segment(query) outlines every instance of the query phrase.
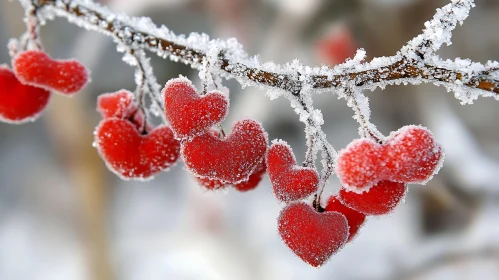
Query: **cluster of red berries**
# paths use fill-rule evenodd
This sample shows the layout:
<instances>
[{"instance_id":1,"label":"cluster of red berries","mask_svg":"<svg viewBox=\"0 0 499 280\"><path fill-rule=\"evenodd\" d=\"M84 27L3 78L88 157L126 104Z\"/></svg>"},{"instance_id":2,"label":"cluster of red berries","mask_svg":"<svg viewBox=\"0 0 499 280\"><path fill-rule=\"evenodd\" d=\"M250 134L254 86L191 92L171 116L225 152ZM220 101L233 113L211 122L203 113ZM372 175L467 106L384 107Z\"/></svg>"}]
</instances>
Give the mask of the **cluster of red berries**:
<instances>
[{"instance_id":1,"label":"cluster of red berries","mask_svg":"<svg viewBox=\"0 0 499 280\"><path fill-rule=\"evenodd\" d=\"M173 165L181 155L188 170L192 172L200 184L209 190L223 188L232 184L237 190L245 191L255 188L261 180L266 168L264 159L267 149L267 135L260 124L252 120L244 120L235 123L232 133L226 137L214 128L222 122L228 112L229 103L227 97L219 91L212 91L200 96L190 81L184 78L177 78L169 81L163 88L165 115L171 127L163 125L153 129L133 100L133 94L124 90L114 93L100 95L98 102L98 108L104 119L96 129L95 144L109 168L124 179L147 179Z\"/></svg>"},{"instance_id":2,"label":"cluster of red berries","mask_svg":"<svg viewBox=\"0 0 499 280\"><path fill-rule=\"evenodd\" d=\"M173 165L177 160L179 156L180 146L179 142L175 139L172 131L168 126L164 125L153 127L147 121L142 110L141 111L134 101L134 94L125 90L121 90L114 93L109 93L99 96L97 104L97 109L102 114L103 119L97 127L95 133L95 144L101 156L105 161L109 169L124 179L146 179L161 171L166 169Z\"/></svg>"},{"instance_id":3,"label":"cluster of red berries","mask_svg":"<svg viewBox=\"0 0 499 280\"><path fill-rule=\"evenodd\" d=\"M426 183L438 170L444 156L440 145L426 128L418 126L406 126L393 133L382 144L370 139L358 139L353 141L339 153L336 164L336 172L342 185L340 192L329 198L324 209L316 200L312 206L300 200L308 197L317 191L319 182L319 175L313 168L297 166L291 148L282 141L277 141L271 146L267 156L268 171L276 197L281 201L289 203L281 212L278 222L278 230L286 245L304 261L316 267L322 265L356 235L368 215L382 215L390 213L401 201L406 194L408 183Z\"/></svg>"},{"instance_id":4,"label":"cluster of red berries","mask_svg":"<svg viewBox=\"0 0 499 280\"><path fill-rule=\"evenodd\" d=\"M189 80L184 78L177 78L169 81L163 90L165 101L164 105L166 116L176 136L181 142L181 153L185 164L188 169L197 179L200 184L209 190L225 188L230 185L241 192L253 189L259 184L266 170L264 157L267 151L268 137L261 124L253 120L242 120L235 123L231 133L225 137L223 132L212 127L218 127L228 113L229 107L229 101L223 93L218 91L212 91L202 95L198 94L195 88Z\"/></svg>"},{"instance_id":5,"label":"cluster of red berries","mask_svg":"<svg viewBox=\"0 0 499 280\"><path fill-rule=\"evenodd\" d=\"M225 94L217 90L200 94L187 78L176 78L167 82L163 90L166 124L154 127L149 121L142 103L137 101L134 94L126 90L103 94L98 98L97 107L103 118L95 130L95 146L109 168L123 179L148 179L160 172L168 170L181 156L187 169L194 175L201 186L208 190L222 189L231 186L240 191L246 191L256 188L267 170L276 198L285 204L278 220L278 231L287 246L304 261L314 266L322 265L356 235L368 215L383 215L392 211L406 195L408 183L425 183L438 171L444 155L439 144L428 129L418 126L406 126L393 133L381 142L366 138L354 140L340 152L336 160L335 170L342 186L338 194L328 198L326 206L322 207L317 195L321 179L315 168L298 166L292 150L284 141L276 140L268 148L268 136L260 123L249 119L236 122L230 134L226 136L220 126L229 111L229 101ZM80 90L88 81L88 72L82 64L74 60L54 60L42 51L22 51L13 58L13 71L5 66L0 67L0 119L17 123L35 119L47 104L52 90L68 96ZM316 199L311 205L303 201L314 194Z\"/></svg>"},{"instance_id":6,"label":"cluster of red berries","mask_svg":"<svg viewBox=\"0 0 499 280\"><path fill-rule=\"evenodd\" d=\"M79 62L75 60L56 60L47 55L44 51L38 50L30 50L18 53L12 60L12 71L7 65L0 66L0 120L13 123L19 123L35 120L47 105L52 91L69 96L81 90L87 83L89 79L88 72L84 66Z\"/></svg>"}]
</instances>

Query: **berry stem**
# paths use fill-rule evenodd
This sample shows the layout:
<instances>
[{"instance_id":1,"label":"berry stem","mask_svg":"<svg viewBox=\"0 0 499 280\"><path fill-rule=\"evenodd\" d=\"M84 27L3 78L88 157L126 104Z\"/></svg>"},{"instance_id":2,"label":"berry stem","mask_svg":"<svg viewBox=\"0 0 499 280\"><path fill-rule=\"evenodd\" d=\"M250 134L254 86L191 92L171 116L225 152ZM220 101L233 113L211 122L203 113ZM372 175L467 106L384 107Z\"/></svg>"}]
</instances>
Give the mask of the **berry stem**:
<instances>
[{"instance_id":1,"label":"berry stem","mask_svg":"<svg viewBox=\"0 0 499 280\"><path fill-rule=\"evenodd\" d=\"M221 139L225 139L226 138L226 134L221 124L218 124L217 126L219 130L221 138Z\"/></svg>"},{"instance_id":2,"label":"berry stem","mask_svg":"<svg viewBox=\"0 0 499 280\"><path fill-rule=\"evenodd\" d=\"M307 143L307 152L306 150L305 160L302 165L305 167L308 167L315 168L315 146L317 141L316 140L316 135L307 133L306 135ZM308 123L307 126L308 127ZM308 128L307 129L308 132Z\"/></svg>"},{"instance_id":3,"label":"berry stem","mask_svg":"<svg viewBox=\"0 0 499 280\"><path fill-rule=\"evenodd\" d=\"M206 56L203 60L203 68L204 69L200 70L200 75L202 79L203 87L203 89L201 95L206 95L209 89L209 81L211 81L213 85L214 84L212 74L211 76L210 67L210 62Z\"/></svg>"},{"instance_id":4,"label":"berry stem","mask_svg":"<svg viewBox=\"0 0 499 280\"><path fill-rule=\"evenodd\" d=\"M37 1L32 1L30 6L25 10L26 14L25 21L27 29L27 33L30 40L35 46L36 50L43 50L43 47L39 38L39 24L37 14L38 8L35 2ZM23 49L23 50L27 50L27 45L25 45Z\"/></svg>"},{"instance_id":5,"label":"berry stem","mask_svg":"<svg viewBox=\"0 0 499 280\"><path fill-rule=\"evenodd\" d=\"M137 87L135 93L136 93L137 107L137 111L140 111L144 117L144 121L140 129L140 132L145 135L148 119L147 113L144 107L145 101L145 96L147 79L144 67L141 63L139 57L135 54L135 50L129 49L129 54L133 56L136 60L137 70L137 74L135 74L140 76L136 77ZM132 116L136 114L135 111Z\"/></svg>"},{"instance_id":6,"label":"berry stem","mask_svg":"<svg viewBox=\"0 0 499 280\"><path fill-rule=\"evenodd\" d=\"M305 121L307 138L307 143L308 149L307 147L306 161L312 162L314 166L315 151L314 147L316 142L320 144L322 148L323 166L322 172L319 184L318 192L316 193L314 203L320 206L321 197L328 179L334 172L334 167L337 153L333 146L329 143L325 134L321 127L321 123L315 118L312 115L314 108L311 100L305 101L306 94L292 92L288 97L290 101L298 104L305 113L309 116ZM304 89L300 89L301 92Z\"/></svg>"},{"instance_id":7,"label":"berry stem","mask_svg":"<svg viewBox=\"0 0 499 280\"><path fill-rule=\"evenodd\" d=\"M134 57L139 77L136 76L137 88L137 94L138 106L143 113L146 120L144 123L144 130L147 126L147 110L145 110L145 98L146 94L149 94L150 100L156 107L161 109L160 115L164 123L167 123L166 118L164 107L161 99L161 95L159 92L159 86L156 81L153 74L151 66L148 59L145 55L143 50L138 49L129 49L128 53ZM138 82L137 78L139 78Z\"/></svg>"},{"instance_id":8,"label":"berry stem","mask_svg":"<svg viewBox=\"0 0 499 280\"><path fill-rule=\"evenodd\" d=\"M362 110L360 105L358 101L358 97L361 96L368 102L366 97L359 91L354 88L348 88L345 92L346 97L347 101L354 111L356 115L356 119L360 124L359 132L360 136L366 138L370 138L381 144L384 142L384 137L369 120L369 116L365 114ZM363 105L368 105L367 103Z\"/></svg>"}]
</instances>

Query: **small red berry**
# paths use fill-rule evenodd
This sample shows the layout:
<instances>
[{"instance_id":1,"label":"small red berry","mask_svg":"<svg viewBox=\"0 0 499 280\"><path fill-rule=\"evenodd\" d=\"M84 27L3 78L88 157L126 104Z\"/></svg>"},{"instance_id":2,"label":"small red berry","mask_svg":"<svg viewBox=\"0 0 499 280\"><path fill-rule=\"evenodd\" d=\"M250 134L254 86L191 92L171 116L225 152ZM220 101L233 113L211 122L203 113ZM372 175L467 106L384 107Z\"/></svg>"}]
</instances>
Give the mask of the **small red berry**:
<instances>
[{"instance_id":1,"label":"small red berry","mask_svg":"<svg viewBox=\"0 0 499 280\"><path fill-rule=\"evenodd\" d=\"M392 212L400 203L405 196L408 187L405 184L388 181L381 181L367 191L360 193L353 192L342 188L339 193L339 200L341 200L343 204L359 212L369 215L383 215Z\"/></svg>"},{"instance_id":2,"label":"small red berry","mask_svg":"<svg viewBox=\"0 0 499 280\"><path fill-rule=\"evenodd\" d=\"M315 169L307 167L303 167L296 165L296 161L294 155L290 146L283 141L275 141L271 146L267 155L267 161L269 177L273 187L274 193L277 199L284 202L288 202L305 198L317 191L319 182L319 175Z\"/></svg>"},{"instance_id":3,"label":"small red berry","mask_svg":"<svg viewBox=\"0 0 499 280\"><path fill-rule=\"evenodd\" d=\"M319 58L327 64L331 65L335 65L344 62L348 58L352 58L355 56L357 47L355 41L351 32L346 26L335 26L335 28L328 33L322 40L318 42L317 47L317 51Z\"/></svg>"},{"instance_id":4,"label":"small red berry","mask_svg":"<svg viewBox=\"0 0 499 280\"><path fill-rule=\"evenodd\" d=\"M139 131L143 129L146 121L144 114L137 106L134 102L134 94L127 90L123 89L117 92L101 94L98 98L97 103L97 111L101 114L103 118L108 118L115 117L128 120L133 123ZM154 128L147 123L145 129L146 131L150 131Z\"/></svg>"},{"instance_id":5,"label":"small red berry","mask_svg":"<svg viewBox=\"0 0 499 280\"><path fill-rule=\"evenodd\" d=\"M34 121L45 107L48 103L50 96L50 92L44 89L22 84L10 69L0 65L0 120L12 123L20 123L28 121Z\"/></svg>"},{"instance_id":6,"label":"small red berry","mask_svg":"<svg viewBox=\"0 0 499 280\"><path fill-rule=\"evenodd\" d=\"M147 179L159 172L168 168L174 164L178 158L179 154L180 146L179 142L174 138L173 133L169 127L163 126L157 127L145 135L140 134L134 124L126 120L115 118L109 118L103 120L96 129L95 136L95 144L101 156L111 170L124 179Z\"/></svg>"},{"instance_id":7,"label":"small red berry","mask_svg":"<svg viewBox=\"0 0 499 280\"><path fill-rule=\"evenodd\" d=\"M88 72L84 65L78 61L73 59L67 60L54 60L43 51L35 50L20 52L13 60L13 68L18 78L22 83L30 85L44 88L48 90L53 90L66 95L74 94L82 89L86 85L89 80Z\"/></svg>"},{"instance_id":8,"label":"small red berry","mask_svg":"<svg viewBox=\"0 0 499 280\"><path fill-rule=\"evenodd\" d=\"M346 218L348 223L349 229L349 234L347 242L351 241L353 237L355 237L358 232L359 228L365 223L366 215L355 210L345 205L339 200L337 196L332 196L328 201L325 210L327 212L337 212L343 214Z\"/></svg>"},{"instance_id":9,"label":"small red berry","mask_svg":"<svg viewBox=\"0 0 499 280\"><path fill-rule=\"evenodd\" d=\"M440 145L434 138L430 131L423 127L417 126L405 126L389 136L386 140L386 144L381 145L370 139L359 139L355 140L339 153L336 166L336 171L342 185L353 190L366 190L382 180L386 180L403 183L415 183L424 184L438 171L444 158L444 154Z\"/></svg>"},{"instance_id":10,"label":"small red berry","mask_svg":"<svg viewBox=\"0 0 499 280\"><path fill-rule=\"evenodd\" d=\"M199 177L195 177L197 181L204 189L209 190L216 190L223 189L229 186L230 185L220 180L205 178ZM209 131L214 137L219 138L221 137L221 134L216 130L213 129Z\"/></svg>"},{"instance_id":11,"label":"small red berry","mask_svg":"<svg viewBox=\"0 0 499 280\"><path fill-rule=\"evenodd\" d=\"M212 126L223 121L228 112L229 101L221 92L215 91L210 92L203 96L199 95L189 79L183 78L177 78L169 81L163 90L165 101L165 113L168 121L172 127L176 137L180 139L192 137L203 133Z\"/></svg>"},{"instance_id":12,"label":"small red berry","mask_svg":"<svg viewBox=\"0 0 499 280\"><path fill-rule=\"evenodd\" d=\"M363 190L369 188L380 180L385 179L381 177L386 174L382 160L383 150L382 146L370 139L363 138L352 141L345 149L341 150L338 156L336 164L336 172L341 184L345 187L355 189Z\"/></svg>"},{"instance_id":13,"label":"small red berry","mask_svg":"<svg viewBox=\"0 0 499 280\"><path fill-rule=\"evenodd\" d=\"M123 89L116 92L111 93L107 93L99 95L97 102L97 111L101 114L103 118L117 117L118 118L128 118L131 112L137 109L133 102L134 98L134 94L127 90Z\"/></svg>"},{"instance_id":14,"label":"small red berry","mask_svg":"<svg viewBox=\"0 0 499 280\"><path fill-rule=\"evenodd\" d=\"M442 148L429 130L423 127L411 125L413 126L405 126L390 135L387 139L390 148L386 147L384 150L384 157L393 159L386 162L387 168L390 174L388 179L392 181L410 183L425 183L437 172L441 165L444 155Z\"/></svg>"},{"instance_id":15,"label":"small red berry","mask_svg":"<svg viewBox=\"0 0 499 280\"><path fill-rule=\"evenodd\" d=\"M244 120L235 123L232 133L223 140L209 132L195 137L190 141L186 141L182 142L182 155L187 168L196 176L199 177L219 180L228 183L236 184L247 180L249 176L258 165L262 161L267 149L267 135L263 128L258 122L251 120Z\"/></svg>"},{"instance_id":16,"label":"small red berry","mask_svg":"<svg viewBox=\"0 0 499 280\"><path fill-rule=\"evenodd\" d=\"M298 256L304 261L315 267L318 267L325 263L330 257L341 249L347 241L349 234L349 228L345 216L337 212L324 212L320 213L307 204L302 202L293 202L285 207L281 212L278 221L278 230L281 237L287 246Z\"/></svg>"}]
</instances>

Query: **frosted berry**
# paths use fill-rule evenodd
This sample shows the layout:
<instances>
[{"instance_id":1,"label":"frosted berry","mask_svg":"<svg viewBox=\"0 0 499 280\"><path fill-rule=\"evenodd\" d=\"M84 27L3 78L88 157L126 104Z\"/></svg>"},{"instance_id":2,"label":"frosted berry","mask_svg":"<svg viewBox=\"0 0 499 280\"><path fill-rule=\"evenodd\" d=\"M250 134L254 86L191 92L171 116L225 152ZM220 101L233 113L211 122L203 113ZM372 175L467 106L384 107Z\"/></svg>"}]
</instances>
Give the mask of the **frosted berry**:
<instances>
[{"instance_id":1,"label":"frosted berry","mask_svg":"<svg viewBox=\"0 0 499 280\"><path fill-rule=\"evenodd\" d=\"M342 188L339 193L339 198L342 202L344 204L349 207L367 215L383 215L392 212L400 203L405 196L408 187L405 184L388 181L381 181L367 191L360 193L353 192Z\"/></svg>"},{"instance_id":2,"label":"frosted berry","mask_svg":"<svg viewBox=\"0 0 499 280\"><path fill-rule=\"evenodd\" d=\"M22 122L35 120L48 103L50 96L50 92L44 89L22 84L10 69L0 65L0 120L15 123L22 123Z\"/></svg>"},{"instance_id":3,"label":"frosted berry","mask_svg":"<svg viewBox=\"0 0 499 280\"><path fill-rule=\"evenodd\" d=\"M381 145L370 139L359 139L355 140L339 153L336 166L336 171L342 185L353 190L366 190L380 181L386 180L403 183L426 183L439 169L444 156L441 146L434 138L430 131L423 127L417 126L405 126L390 135L386 140L386 144Z\"/></svg>"},{"instance_id":4,"label":"frosted berry","mask_svg":"<svg viewBox=\"0 0 499 280\"><path fill-rule=\"evenodd\" d=\"M196 177L197 182L205 189L208 190L216 190L223 189L229 186L230 185L220 180L212 179L208 178ZM210 132L214 137L219 138L221 137L221 135L217 130L211 129Z\"/></svg>"},{"instance_id":5,"label":"frosted berry","mask_svg":"<svg viewBox=\"0 0 499 280\"><path fill-rule=\"evenodd\" d=\"M443 151L440 145L434 138L432 134L428 129L418 126L405 126L389 136L387 140L390 148L385 148L384 153L384 157L389 157L393 160L386 162L387 167L390 171L390 180L398 182L413 183L424 183L430 179L432 175L436 173L441 166L441 162L444 156Z\"/></svg>"},{"instance_id":6,"label":"frosted berry","mask_svg":"<svg viewBox=\"0 0 499 280\"><path fill-rule=\"evenodd\" d=\"M222 140L209 132L195 137L190 141L186 141L182 142L182 156L187 167L195 176L200 177L214 179L235 184L247 180L249 176L264 158L267 148L267 135L263 128L258 122L251 120L244 120L235 123L232 133Z\"/></svg>"},{"instance_id":7,"label":"frosted berry","mask_svg":"<svg viewBox=\"0 0 499 280\"><path fill-rule=\"evenodd\" d=\"M103 120L96 129L95 136L95 144L101 156L111 170L124 179L147 179L159 172L168 168L174 164L178 158L179 154L180 146L179 142L174 138L173 133L169 127L163 126L157 127L145 135L139 133L134 124L126 120L115 118L109 118Z\"/></svg>"},{"instance_id":8,"label":"frosted berry","mask_svg":"<svg viewBox=\"0 0 499 280\"><path fill-rule=\"evenodd\" d=\"M369 188L380 180L384 179L383 176L386 175L385 168L383 165L383 147L372 140L363 138L352 141L345 149L341 150L338 156L336 164L336 172L341 184L346 187L356 189L364 190ZM386 159L387 161L392 159Z\"/></svg>"},{"instance_id":9,"label":"frosted berry","mask_svg":"<svg viewBox=\"0 0 499 280\"><path fill-rule=\"evenodd\" d=\"M139 131L143 129L146 121L144 114L137 106L134 102L134 94L127 90L123 89L117 92L101 94L98 98L97 103L97 111L101 114L103 118L108 118L115 117L119 118L126 119L133 123ZM145 130L149 131L153 129L150 125L146 124Z\"/></svg>"},{"instance_id":10,"label":"frosted berry","mask_svg":"<svg viewBox=\"0 0 499 280\"><path fill-rule=\"evenodd\" d=\"M272 184L275 195L280 201L287 202L305 198L317 191L319 182L319 175L315 169L296 165L296 161L294 155L290 146L283 141L275 141L271 146L267 155L267 161L269 177Z\"/></svg>"},{"instance_id":11,"label":"frosted berry","mask_svg":"<svg viewBox=\"0 0 499 280\"><path fill-rule=\"evenodd\" d=\"M134 106L133 102L134 98L134 94L127 90L122 89L122 90L115 92L111 93L107 93L99 95L97 102L97 109L103 118L117 117L118 118L127 118L130 114L132 112L136 110L136 106Z\"/></svg>"},{"instance_id":12,"label":"frosted berry","mask_svg":"<svg viewBox=\"0 0 499 280\"><path fill-rule=\"evenodd\" d=\"M298 256L304 261L315 267L322 266L330 257L341 249L347 241L349 234L349 228L345 216L337 212L324 212L320 213L305 203L301 202L293 202L285 207L281 212L278 221L278 231L285 244Z\"/></svg>"},{"instance_id":13,"label":"frosted berry","mask_svg":"<svg viewBox=\"0 0 499 280\"><path fill-rule=\"evenodd\" d=\"M183 78L177 78L169 81L163 90L165 101L165 114L175 134L178 139L188 138L203 133L212 126L221 122L227 114L229 101L221 92L215 91L210 92L203 96L199 95L189 79Z\"/></svg>"},{"instance_id":14,"label":"frosted berry","mask_svg":"<svg viewBox=\"0 0 499 280\"><path fill-rule=\"evenodd\" d=\"M73 94L81 90L89 81L88 72L84 65L78 61L73 59L67 60L59 60L53 59L44 52L37 50L31 50L19 53L13 60L13 68L18 78L22 83L47 89L56 91L63 94L68 95Z\"/></svg>"},{"instance_id":15,"label":"frosted berry","mask_svg":"<svg viewBox=\"0 0 499 280\"><path fill-rule=\"evenodd\" d=\"M328 201L325 210L327 212L337 212L343 214L347 220L349 228L349 234L347 242L351 241L356 235L361 226L365 223L366 215L355 210L343 204L343 202L339 200L337 196L331 196Z\"/></svg>"}]
</instances>

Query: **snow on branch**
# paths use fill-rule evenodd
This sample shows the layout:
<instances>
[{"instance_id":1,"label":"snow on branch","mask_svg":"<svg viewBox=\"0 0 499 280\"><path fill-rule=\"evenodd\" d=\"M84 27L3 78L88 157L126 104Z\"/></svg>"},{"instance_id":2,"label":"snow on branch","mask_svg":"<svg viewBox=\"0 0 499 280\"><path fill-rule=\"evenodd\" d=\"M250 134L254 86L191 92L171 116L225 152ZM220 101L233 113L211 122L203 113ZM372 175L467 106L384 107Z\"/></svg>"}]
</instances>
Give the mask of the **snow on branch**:
<instances>
[{"instance_id":1,"label":"snow on branch","mask_svg":"<svg viewBox=\"0 0 499 280\"><path fill-rule=\"evenodd\" d=\"M473 0L452 0L452 3L449 4L440 9L438 9L433 19L425 23L425 28L422 34L418 36L409 42L408 46L404 47L406 53L411 50L418 53L420 55L425 55L432 54L439 50L443 43L448 44L448 46L452 44L451 40L452 34L450 33L454 30L458 23L462 24L464 20L468 17L470 11L475 5Z\"/></svg>"},{"instance_id":2,"label":"snow on branch","mask_svg":"<svg viewBox=\"0 0 499 280\"><path fill-rule=\"evenodd\" d=\"M426 28L423 33L412 40L394 56L376 58L369 62L351 60L332 68L324 66L311 68L302 65L297 61L284 65L277 65L273 63L260 63L256 57L249 57L242 47L235 39L223 40L211 39L205 34L192 33L188 36L176 35L164 26L158 27L148 18L139 18L116 14L90 0L30 0L41 22L59 15L85 28L102 32L114 37L118 44L136 49L144 48L154 52L161 57L183 62L201 70L203 60L216 57L216 61L211 61L212 69L217 75L237 79L243 86L254 85L269 89L269 95L274 98L286 92L299 96L305 83L313 89L350 89L355 86L358 90L383 88L387 85L406 83L417 84L425 82L444 86L455 93L456 97L464 103L470 103L480 96L485 97L489 96L499 100L499 62L489 62L485 65L462 59L443 61L433 53L445 43L449 46L452 30L467 17L474 4L473 0L454 0L449 4L438 10L434 18L426 23Z\"/></svg>"}]
</instances>

